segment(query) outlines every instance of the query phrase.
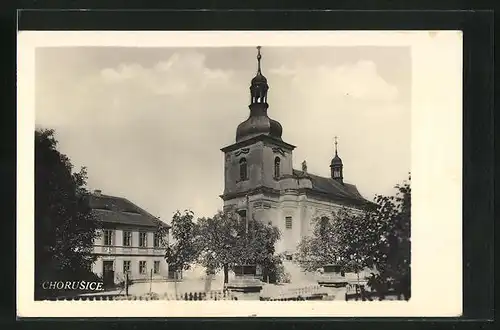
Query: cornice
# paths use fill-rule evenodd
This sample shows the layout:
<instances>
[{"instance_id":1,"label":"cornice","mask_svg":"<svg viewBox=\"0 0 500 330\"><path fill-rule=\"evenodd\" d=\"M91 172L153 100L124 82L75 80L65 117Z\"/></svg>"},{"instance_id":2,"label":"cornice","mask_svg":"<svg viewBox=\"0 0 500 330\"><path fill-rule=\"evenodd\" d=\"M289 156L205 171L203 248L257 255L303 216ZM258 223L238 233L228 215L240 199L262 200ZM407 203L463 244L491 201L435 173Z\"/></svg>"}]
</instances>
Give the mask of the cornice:
<instances>
[{"instance_id":1,"label":"cornice","mask_svg":"<svg viewBox=\"0 0 500 330\"><path fill-rule=\"evenodd\" d=\"M218 197L222 198L225 201L236 198L244 197L257 194L266 194L271 195L280 196L280 190L262 186L245 191L232 193L223 194Z\"/></svg>"},{"instance_id":2,"label":"cornice","mask_svg":"<svg viewBox=\"0 0 500 330\"><path fill-rule=\"evenodd\" d=\"M286 149L291 151L297 147L287 143L283 141L264 134L262 134L239 142L238 142L225 147L219 150L223 152L230 152L253 144L257 142L263 141L272 143L272 144Z\"/></svg>"}]
</instances>

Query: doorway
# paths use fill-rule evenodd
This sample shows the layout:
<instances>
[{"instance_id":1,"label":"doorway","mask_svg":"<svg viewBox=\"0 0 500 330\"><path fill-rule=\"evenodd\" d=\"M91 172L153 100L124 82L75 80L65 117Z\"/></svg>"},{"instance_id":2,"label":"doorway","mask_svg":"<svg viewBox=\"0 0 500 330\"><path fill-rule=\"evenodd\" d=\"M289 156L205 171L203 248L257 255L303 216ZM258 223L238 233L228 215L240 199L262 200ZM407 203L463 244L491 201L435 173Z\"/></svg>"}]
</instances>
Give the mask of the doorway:
<instances>
[{"instance_id":1,"label":"doorway","mask_svg":"<svg viewBox=\"0 0 500 330\"><path fill-rule=\"evenodd\" d=\"M103 285L106 287L110 287L114 285L114 276L113 261L111 261L107 260L103 261Z\"/></svg>"}]
</instances>

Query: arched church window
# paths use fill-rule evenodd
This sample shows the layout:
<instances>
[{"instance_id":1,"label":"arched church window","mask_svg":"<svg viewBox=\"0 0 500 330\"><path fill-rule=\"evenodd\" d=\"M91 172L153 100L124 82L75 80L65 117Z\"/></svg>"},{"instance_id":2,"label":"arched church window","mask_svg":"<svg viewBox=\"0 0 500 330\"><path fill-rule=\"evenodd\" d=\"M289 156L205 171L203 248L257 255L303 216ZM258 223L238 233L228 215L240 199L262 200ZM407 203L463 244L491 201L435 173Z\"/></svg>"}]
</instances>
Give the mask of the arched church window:
<instances>
[{"instance_id":1,"label":"arched church window","mask_svg":"<svg viewBox=\"0 0 500 330\"><path fill-rule=\"evenodd\" d=\"M274 177L276 177L276 178L280 176L280 158L278 157L276 157L274 163Z\"/></svg>"},{"instance_id":2,"label":"arched church window","mask_svg":"<svg viewBox=\"0 0 500 330\"><path fill-rule=\"evenodd\" d=\"M247 166L247 162L245 158L241 158L239 162L240 168L240 180L243 181L248 179Z\"/></svg>"}]
</instances>

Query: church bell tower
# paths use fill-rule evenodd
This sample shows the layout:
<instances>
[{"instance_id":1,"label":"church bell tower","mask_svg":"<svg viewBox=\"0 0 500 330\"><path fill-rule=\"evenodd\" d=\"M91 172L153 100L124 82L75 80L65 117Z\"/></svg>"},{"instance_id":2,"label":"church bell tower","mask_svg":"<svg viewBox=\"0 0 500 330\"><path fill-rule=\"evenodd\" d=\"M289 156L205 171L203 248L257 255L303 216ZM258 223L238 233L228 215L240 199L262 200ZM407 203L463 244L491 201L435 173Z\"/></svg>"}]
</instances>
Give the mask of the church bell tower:
<instances>
[{"instance_id":1,"label":"church bell tower","mask_svg":"<svg viewBox=\"0 0 500 330\"><path fill-rule=\"evenodd\" d=\"M296 147L283 141L282 136L283 129L279 122L269 117L268 112L269 107L268 100L269 85L267 79L262 72L262 59L261 48L260 45L257 49L257 71L250 83L250 101L248 118L237 126L235 142L221 150L224 154L224 191L221 197L224 201L225 208L247 209L251 211L255 201L269 195L279 195L279 181L283 176L292 175L292 151Z\"/></svg>"}]
</instances>

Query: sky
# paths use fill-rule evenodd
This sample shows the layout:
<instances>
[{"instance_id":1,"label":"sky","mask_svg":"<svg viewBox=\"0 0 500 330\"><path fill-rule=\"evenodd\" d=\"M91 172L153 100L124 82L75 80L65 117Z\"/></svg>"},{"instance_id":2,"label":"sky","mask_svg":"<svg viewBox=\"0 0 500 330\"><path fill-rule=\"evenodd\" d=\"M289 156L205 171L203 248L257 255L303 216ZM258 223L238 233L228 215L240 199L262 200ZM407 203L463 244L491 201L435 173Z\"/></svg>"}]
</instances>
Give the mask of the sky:
<instances>
[{"instance_id":1,"label":"sky","mask_svg":"<svg viewBox=\"0 0 500 330\"><path fill-rule=\"evenodd\" d=\"M250 81L257 71L256 49L250 47L177 48L56 47L36 49L35 98L36 128L55 128L60 151L69 157L77 170L84 165L87 169L89 190L101 189L103 194L125 197L168 223L176 210L192 209L197 217L212 216L223 204L219 196L223 191L223 154L220 149L235 142L236 126L249 116ZM297 146L293 154L294 168L300 169L302 160L307 160L308 172L329 177L329 165L334 153L334 137L338 135L338 151L344 165L344 181L354 184L365 198L372 200L375 194L393 194L395 185L405 180L410 171L411 59L409 47L262 47L262 72L267 77L270 88L268 94L269 116L283 124L283 141Z\"/></svg>"}]
</instances>

